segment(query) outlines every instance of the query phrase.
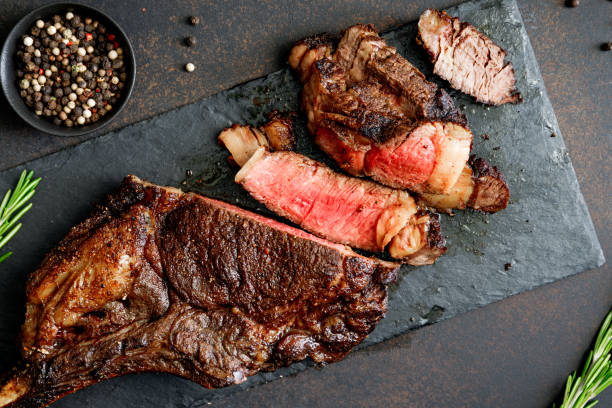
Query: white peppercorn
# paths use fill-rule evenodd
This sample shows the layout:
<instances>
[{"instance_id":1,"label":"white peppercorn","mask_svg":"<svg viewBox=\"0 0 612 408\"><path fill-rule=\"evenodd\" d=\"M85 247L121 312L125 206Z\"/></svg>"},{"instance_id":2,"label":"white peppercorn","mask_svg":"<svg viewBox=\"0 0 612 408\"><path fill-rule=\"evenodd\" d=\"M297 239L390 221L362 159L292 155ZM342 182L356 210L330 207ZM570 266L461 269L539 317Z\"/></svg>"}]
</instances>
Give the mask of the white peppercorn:
<instances>
[{"instance_id":1,"label":"white peppercorn","mask_svg":"<svg viewBox=\"0 0 612 408\"><path fill-rule=\"evenodd\" d=\"M39 19L39 20L36 21L36 27L40 29L44 28L44 23L45 25L44 21Z\"/></svg>"},{"instance_id":2,"label":"white peppercorn","mask_svg":"<svg viewBox=\"0 0 612 408\"><path fill-rule=\"evenodd\" d=\"M84 109L83 113L83 117L87 119L90 118L92 114L90 110L88 109Z\"/></svg>"},{"instance_id":3,"label":"white peppercorn","mask_svg":"<svg viewBox=\"0 0 612 408\"><path fill-rule=\"evenodd\" d=\"M189 72L193 72L195 69L195 67L193 63L187 63L185 67L186 71Z\"/></svg>"},{"instance_id":4,"label":"white peppercorn","mask_svg":"<svg viewBox=\"0 0 612 408\"><path fill-rule=\"evenodd\" d=\"M77 119L77 123L80 125L83 125L85 122L86 121L84 117L83 116L79 116Z\"/></svg>"},{"instance_id":5,"label":"white peppercorn","mask_svg":"<svg viewBox=\"0 0 612 408\"><path fill-rule=\"evenodd\" d=\"M47 34L52 35L54 35L55 34L57 30L56 30L55 26L51 25L47 27Z\"/></svg>"},{"instance_id":6,"label":"white peppercorn","mask_svg":"<svg viewBox=\"0 0 612 408\"><path fill-rule=\"evenodd\" d=\"M21 89L25 89L29 88L30 84L30 83L27 79L23 79L20 83L20 87Z\"/></svg>"},{"instance_id":7,"label":"white peppercorn","mask_svg":"<svg viewBox=\"0 0 612 408\"><path fill-rule=\"evenodd\" d=\"M25 38L24 36L23 42L26 47L34 45L33 44L33 39L31 37L27 36Z\"/></svg>"},{"instance_id":8,"label":"white peppercorn","mask_svg":"<svg viewBox=\"0 0 612 408\"><path fill-rule=\"evenodd\" d=\"M67 12L65 16L66 20L71 20L74 16L75 15L71 12Z\"/></svg>"}]
</instances>

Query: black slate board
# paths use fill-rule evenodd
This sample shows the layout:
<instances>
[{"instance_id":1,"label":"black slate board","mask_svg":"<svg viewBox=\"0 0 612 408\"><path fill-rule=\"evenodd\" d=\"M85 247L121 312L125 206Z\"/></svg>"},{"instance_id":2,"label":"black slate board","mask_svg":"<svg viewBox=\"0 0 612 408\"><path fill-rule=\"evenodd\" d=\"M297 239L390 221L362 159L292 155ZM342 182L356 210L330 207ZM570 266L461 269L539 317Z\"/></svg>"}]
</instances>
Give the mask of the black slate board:
<instances>
[{"instance_id":1,"label":"black slate board","mask_svg":"<svg viewBox=\"0 0 612 408\"><path fill-rule=\"evenodd\" d=\"M362 346L378 342L411 329L432 323L602 264L604 259L562 138L517 7L514 0L489 0L466 3L447 11L474 24L507 50L516 70L518 85L525 100L523 104L489 108L474 103L467 97L451 91L459 106L464 106L475 137L475 152L500 167L508 179L511 190L511 203L505 211L493 216L466 211L443 217L443 230L448 240L450 251L433 266L418 268L404 267L398 283L390 288L389 313ZM132 173L160 184L181 185L187 167L204 183L189 183L183 186L270 215L233 182L234 171L226 164L227 152L216 144L216 136L222 128L236 122L261 123L264 113L272 109L297 110L299 85L288 70L283 70L198 102L84 143L75 147L0 173L0 192L10 187L24 166L45 178L35 197L35 207L26 217L23 229L8 246L16 254L0 266L3 278L0 282L0 361L5 369L16 359L17 351L14 340L23 318L23 296L26 276L73 225L87 215L93 204L118 185L124 174ZM312 364L304 362L273 373L259 374L243 385L212 391L173 376L149 374L115 379L79 392L60 401L55 406L105 406L111 394L115 406L200 406L236 391L301 370ZM386 39L432 80L431 67L415 42L416 24L410 24L385 34ZM298 126L301 152L330 163L312 144L303 126ZM477 136L485 132L491 140L482 140ZM505 270L504 263L512 263L512 268Z\"/></svg>"}]
</instances>

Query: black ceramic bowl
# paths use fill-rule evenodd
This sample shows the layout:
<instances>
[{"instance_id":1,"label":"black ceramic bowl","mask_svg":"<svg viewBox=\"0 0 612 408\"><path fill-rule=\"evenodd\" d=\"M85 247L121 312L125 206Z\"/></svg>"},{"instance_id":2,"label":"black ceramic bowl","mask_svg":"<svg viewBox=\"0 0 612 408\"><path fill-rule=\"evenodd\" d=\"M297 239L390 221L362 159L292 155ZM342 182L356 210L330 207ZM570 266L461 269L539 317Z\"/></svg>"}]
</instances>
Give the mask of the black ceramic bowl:
<instances>
[{"instance_id":1,"label":"black ceramic bowl","mask_svg":"<svg viewBox=\"0 0 612 408\"><path fill-rule=\"evenodd\" d=\"M21 118L30 125L44 132L60 136L75 136L85 134L101 128L106 125L116 117L126 104L132 92L135 83L136 65L133 49L125 33L117 23L111 18L97 9L77 3L54 3L36 9L21 19L10 32L4 43L0 56L0 84L9 103ZM107 30L113 33L123 50L125 70L127 77L120 98L114 106L112 111L108 113L95 123L84 126L75 126L70 128L53 124L48 118L37 116L25 103L21 97L16 70L16 51L22 35L28 32L38 19L49 20L54 14L64 15L69 10L84 18L88 17L98 21L106 26Z\"/></svg>"}]
</instances>

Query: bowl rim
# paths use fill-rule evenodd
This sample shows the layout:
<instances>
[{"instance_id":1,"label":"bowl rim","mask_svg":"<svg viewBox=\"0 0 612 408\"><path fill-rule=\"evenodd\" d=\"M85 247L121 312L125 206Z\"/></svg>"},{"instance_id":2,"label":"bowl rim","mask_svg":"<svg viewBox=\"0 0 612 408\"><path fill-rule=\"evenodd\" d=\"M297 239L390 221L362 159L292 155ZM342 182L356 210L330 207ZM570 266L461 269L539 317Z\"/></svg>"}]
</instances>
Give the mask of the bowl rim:
<instances>
[{"instance_id":1,"label":"bowl rim","mask_svg":"<svg viewBox=\"0 0 612 408\"><path fill-rule=\"evenodd\" d=\"M6 37L0 52L0 84L5 98L10 106L24 122L36 129L51 135L67 137L79 136L99 130L113 121L125 107L131 96L135 85L137 68L134 50L127 34L114 18L97 8L78 2L67 2L61 1L46 4L31 11L16 22ZM131 70L127 70L126 86L123 91L120 100L113 108L116 108L102 119L95 123L89 125L70 128L56 125L47 119L36 115L25 103L19 93L15 73L8 72L11 65L7 59L13 59L17 48L17 39L28 32L29 28L41 15L48 14L50 9L64 8L67 12L71 7L90 11L102 17L111 23L113 31L121 36L124 49L124 58L131 66ZM23 26L27 26L24 31Z\"/></svg>"}]
</instances>

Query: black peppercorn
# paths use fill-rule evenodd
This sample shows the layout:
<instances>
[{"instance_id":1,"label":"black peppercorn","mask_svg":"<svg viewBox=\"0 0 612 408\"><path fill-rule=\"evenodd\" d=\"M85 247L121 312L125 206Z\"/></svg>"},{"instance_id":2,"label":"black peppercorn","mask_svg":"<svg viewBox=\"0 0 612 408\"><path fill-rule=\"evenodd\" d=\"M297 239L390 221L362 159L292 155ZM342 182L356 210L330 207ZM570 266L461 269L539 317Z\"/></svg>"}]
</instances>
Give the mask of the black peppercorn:
<instances>
[{"instance_id":1,"label":"black peppercorn","mask_svg":"<svg viewBox=\"0 0 612 408\"><path fill-rule=\"evenodd\" d=\"M195 16L190 16L189 19L190 24L193 25L197 25L201 22L200 21L199 17Z\"/></svg>"},{"instance_id":2,"label":"black peppercorn","mask_svg":"<svg viewBox=\"0 0 612 408\"><path fill-rule=\"evenodd\" d=\"M187 36L184 41L187 46L191 47L195 45L196 43L196 38L193 36Z\"/></svg>"},{"instance_id":3,"label":"black peppercorn","mask_svg":"<svg viewBox=\"0 0 612 408\"><path fill-rule=\"evenodd\" d=\"M603 51L611 51L612 49L612 42L606 42L602 44L601 43L600 49Z\"/></svg>"}]
</instances>

